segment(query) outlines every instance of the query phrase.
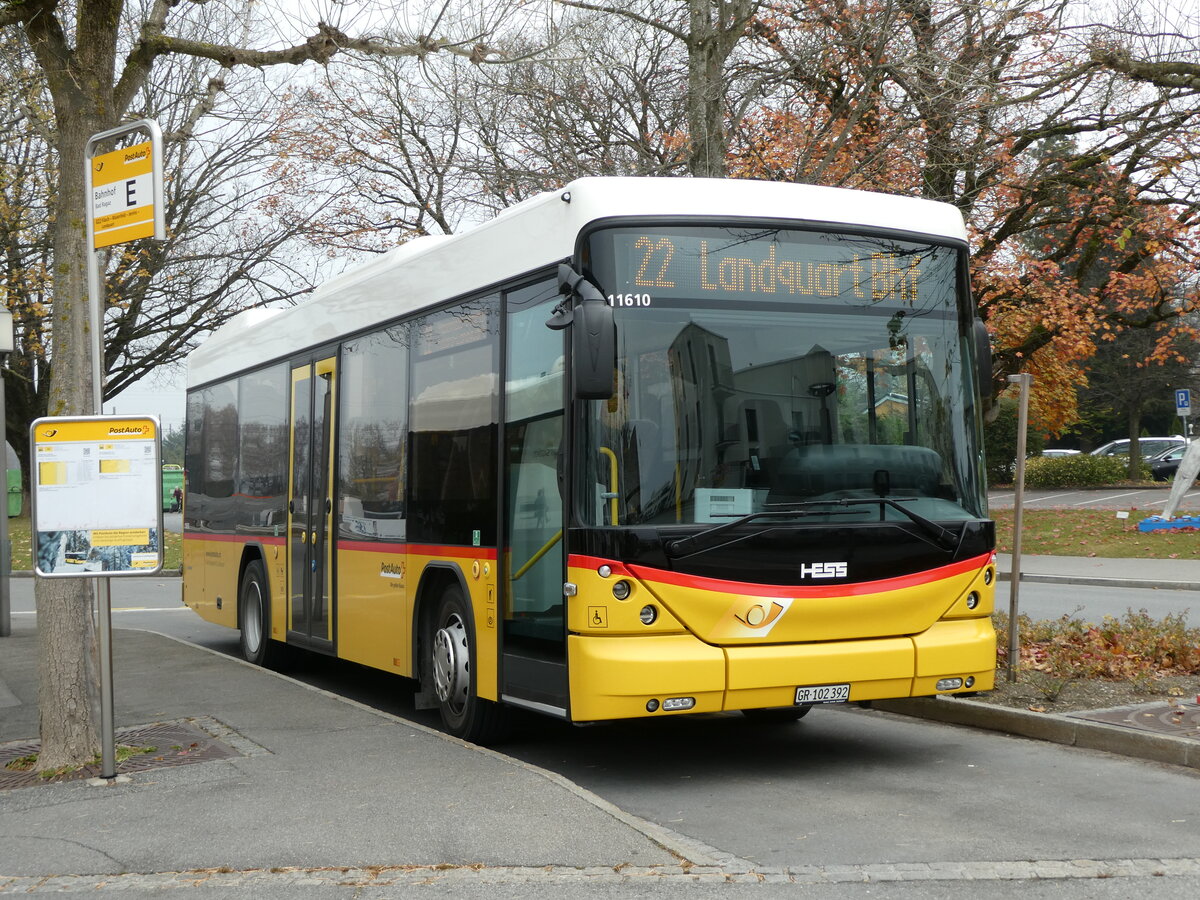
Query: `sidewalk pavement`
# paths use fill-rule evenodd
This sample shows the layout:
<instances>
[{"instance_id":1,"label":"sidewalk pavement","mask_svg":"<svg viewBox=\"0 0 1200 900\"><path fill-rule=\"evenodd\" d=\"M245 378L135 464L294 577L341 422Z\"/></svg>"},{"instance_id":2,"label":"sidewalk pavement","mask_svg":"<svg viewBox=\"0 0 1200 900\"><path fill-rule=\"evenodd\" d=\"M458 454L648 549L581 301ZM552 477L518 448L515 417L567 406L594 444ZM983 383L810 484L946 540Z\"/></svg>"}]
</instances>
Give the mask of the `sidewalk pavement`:
<instances>
[{"instance_id":1,"label":"sidewalk pavement","mask_svg":"<svg viewBox=\"0 0 1200 900\"><path fill-rule=\"evenodd\" d=\"M397 866L540 866L551 860L566 867L679 866L681 859L717 866L727 861L715 850L625 813L561 776L455 739L242 661L150 632L119 630L114 645L114 669L122 674L116 730L127 724L170 722L202 732L195 743L207 746L209 734L234 751L226 758L195 764L170 764L135 774L130 783L93 786L83 780L0 791L0 894L21 886L5 882L7 876L215 871L370 866L384 859ZM9 637L0 639L0 750L38 738L36 627L18 622ZM157 747L161 755L182 762L179 744Z\"/></svg>"},{"instance_id":2,"label":"sidewalk pavement","mask_svg":"<svg viewBox=\"0 0 1200 900\"><path fill-rule=\"evenodd\" d=\"M273 889L292 876L306 884L377 884L382 875L371 864L389 859L388 877L438 881L457 868L543 866L549 859L573 873L688 873L706 865L726 875L749 872L749 863L620 810L561 776L227 656L151 632L121 630L114 644L114 668L122 674L117 716L118 744L125 725L165 723L166 742L128 782L94 787L83 780L5 790L0 767L0 892L53 889L57 872L92 878L87 884L63 881L61 890L81 889L120 874L110 887L150 887L119 873L155 873L162 886L213 878L236 890L251 887L255 878L270 880ZM1063 715L1014 710L969 700L927 699L872 703L876 709L1200 768L1200 734L1157 734ZM20 620L0 643L0 763L27 752L38 734L36 631L32 620ZM1081 584L1144 582L1191 588L1200 583L1200 562L1080 559L1027 556L1023 576Z\"/></svg>"},{"instance_id":3,"label":"sidewalk pavement","mask_svg":"<svg viewBox=\"0 0 1200 900\"><path fill-rule=\"evenodd\" d=\"M1087 557L1044 556L1023 552L1021 558L1021 581L1081 585L1190 590L1200 589L1200 559L1111 559ZM1001 580L1011 579L1012 570L1012 554L997 554L997 569Z\"/></svg>"}]
</instances>

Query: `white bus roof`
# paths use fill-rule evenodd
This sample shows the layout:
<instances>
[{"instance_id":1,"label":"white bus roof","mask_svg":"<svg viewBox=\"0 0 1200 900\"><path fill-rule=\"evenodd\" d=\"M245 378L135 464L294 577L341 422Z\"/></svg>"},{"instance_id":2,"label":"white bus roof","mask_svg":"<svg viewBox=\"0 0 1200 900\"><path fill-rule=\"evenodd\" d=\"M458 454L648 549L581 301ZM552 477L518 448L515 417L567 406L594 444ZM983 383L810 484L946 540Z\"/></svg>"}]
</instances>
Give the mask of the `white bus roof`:
<instances>
[{"instance_id":1,"label":"white bus roof","mask_svg":"<svg viewBox=\"0 0 1200 900\"><path fill-rule=\"evenodd\" d=\"M292 308L251 310L234 317L189 356L188 386L203 385L264 362L283 358L420 309L496 284L572 256L579 232L590 223L606 218L642 216L774 219L891 229L963 241L967 238L959 210L947 204L899 196L787 183L724 179L614 177L580 179L509 208L487 222L459 234L415 239L319 286L307 300Z\"/></svg>"}]
</instances>

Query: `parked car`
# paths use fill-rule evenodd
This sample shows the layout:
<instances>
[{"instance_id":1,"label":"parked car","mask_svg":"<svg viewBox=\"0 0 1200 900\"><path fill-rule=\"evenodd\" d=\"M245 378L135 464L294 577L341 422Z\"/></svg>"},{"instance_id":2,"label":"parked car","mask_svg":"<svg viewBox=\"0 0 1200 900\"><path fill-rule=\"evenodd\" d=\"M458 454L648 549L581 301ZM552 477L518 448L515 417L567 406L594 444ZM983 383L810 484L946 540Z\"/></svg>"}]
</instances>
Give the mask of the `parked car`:
<instances>
[{"instance_id":1,"label":"parked car","mask_svg":"<svg viewBox=\"0 0 1200 900\"><path fill-rule=\"evenodd\" d=\"M1186 450L1186 446L1172 448L1160 454L1149 461L1152 478L1156 481L1167 481L1173 479L1178 469L1181 460Z\"/></svg>"},{"instance_id":2,"label":"parked car","mask_svg":"<svg viewBox=\"0 0 1200 900\"><path fill-rule=\"evenodd\" d=\"M1049 448L1043 450L1041 454L1044 457L1062 457L1076 455L1080 454L1081 451L1075 449L1055 448Z\"/></svg>"},{"instance_id":3,"label":"parked car","mask_svg":"<svg viewBox=\"0 0 1200 900\"><path fill-rule=\"evenodd\" d=\"M1143 460L1148 460L1177 447L1186 447L1186 442L1181 436L1167 437L1152 436L1139 438L1139 454ZM1092 451L1091 454L1101 456L1128 455L1130 441L1126 439L1113 440Z\"/></svg>"}]
</instances>

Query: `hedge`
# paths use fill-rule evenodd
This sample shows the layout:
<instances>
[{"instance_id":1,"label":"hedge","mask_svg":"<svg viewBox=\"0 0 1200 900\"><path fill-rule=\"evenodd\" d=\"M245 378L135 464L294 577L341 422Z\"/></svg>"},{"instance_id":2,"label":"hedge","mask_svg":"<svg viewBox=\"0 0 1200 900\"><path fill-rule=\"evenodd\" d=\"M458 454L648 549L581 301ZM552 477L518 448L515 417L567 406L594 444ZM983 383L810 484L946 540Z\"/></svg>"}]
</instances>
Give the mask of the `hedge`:
<instances>
[{"instance_id":1,"label":"hedge","mask_svg":"<svg viewBox=\"0 0 1200 900\"><path fill-rule=\"evenodd\" d=\"M1093 456L1086 453L1063 457L1037 457L1026 461L1025 485L1034 488L1056 488L1089 487L1129 482L1128 468L1129 458L1123 455L1107 456ZM1143 461L1141 467L1141 480L1150 480L1150 469Z\"/></svg>"}]
</instances>

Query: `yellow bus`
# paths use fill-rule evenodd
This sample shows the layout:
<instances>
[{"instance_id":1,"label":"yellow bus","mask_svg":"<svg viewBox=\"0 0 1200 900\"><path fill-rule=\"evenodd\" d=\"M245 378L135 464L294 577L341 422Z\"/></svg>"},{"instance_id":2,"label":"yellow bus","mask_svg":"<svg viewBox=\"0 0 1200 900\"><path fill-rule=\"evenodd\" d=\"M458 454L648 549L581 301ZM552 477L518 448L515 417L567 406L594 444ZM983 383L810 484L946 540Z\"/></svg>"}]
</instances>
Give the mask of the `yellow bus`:
<instances>
[{"instance_id":1,"label":"yellow bus","mask_svg":"<svg viewBox=\"0 0 1200 900\"><path fill-rule=\"evenodd\" d=\"M961 215L948 205L875 193L737 180L587 178L530 199L459 235L419 238L328 282L296 308L244 312L189 357L183 599L205 619L239 629L245 658L262 664L284 643L418 680L417 704L438 707L448 731L476 742L497 738L511 706L579 722L734 710L762 719L794 720L818 704L984 691L994 686L994 525L987 517L981 445L981 388L991 377L986 335L969 295L966 236Z\"/></svg>"}]
</instances>

